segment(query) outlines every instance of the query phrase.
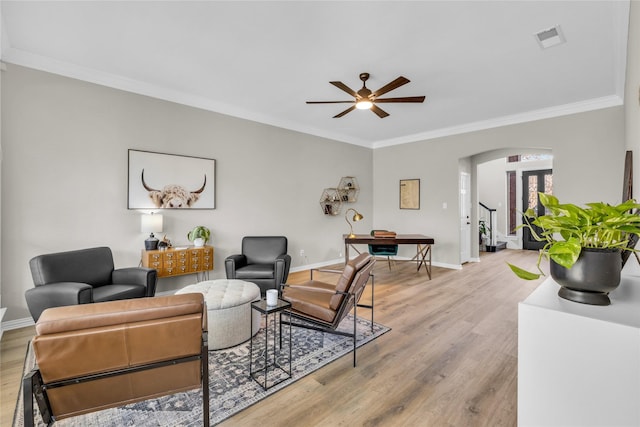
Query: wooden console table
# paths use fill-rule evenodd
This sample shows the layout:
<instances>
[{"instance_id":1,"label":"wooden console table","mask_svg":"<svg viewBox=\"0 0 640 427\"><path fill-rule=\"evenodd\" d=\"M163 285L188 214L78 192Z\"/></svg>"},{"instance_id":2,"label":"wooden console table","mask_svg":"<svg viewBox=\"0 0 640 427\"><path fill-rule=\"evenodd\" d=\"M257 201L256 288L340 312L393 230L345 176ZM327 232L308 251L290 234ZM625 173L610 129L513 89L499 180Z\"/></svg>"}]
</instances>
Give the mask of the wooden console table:
<instances>
[{"instance_id":1,"label":"wooden console table","mask_svg":"<svg viewBox=\"0 0 640 427\"><path fill-rule=\"evenodd\" d=\"M211 246L206 246L200 247L190 246L188 247L180 247L161 250L142 250L142 266L156 269L158 273L158 277L170 277L187 274L195 274L208 271L214 269L214 248Z\"/></svg>"},{"instance_id":2,"label":"wooden console table","mask_svg":"<svg viewBox=\"0 0 640 427\"><path fill-rule=\"evenodd\" d=\"M361 253L352 245L356 244L403 245L403 244L416 245L416 255L411 259L401 261L416 262L418 272L423 264L430 280L431 278L431 246L435 243L433 238L419 234L399 234L394 238L378 238L368 235L355 235L355 237L350 237L347 235L343 235L345 246L345 265L349 259L349 248L352 247L356 252Z\"/></svg>"}]
</instances>

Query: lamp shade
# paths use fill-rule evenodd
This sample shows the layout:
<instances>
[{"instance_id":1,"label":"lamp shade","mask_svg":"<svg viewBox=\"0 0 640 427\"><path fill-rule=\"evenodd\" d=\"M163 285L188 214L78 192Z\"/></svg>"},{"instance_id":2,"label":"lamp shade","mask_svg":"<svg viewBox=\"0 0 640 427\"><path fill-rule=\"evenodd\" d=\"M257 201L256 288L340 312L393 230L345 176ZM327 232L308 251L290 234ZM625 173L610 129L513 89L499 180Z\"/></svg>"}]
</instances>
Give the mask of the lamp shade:
<instances>
[{"instance_id":1,"label":"lamp shade","mask_svg":"<svg viewBox=\"0 0 640 427\"><path fill-rule=\"evenodd\" d=\"M141 218L141 232L149 233L158 232L163 232L163 216L159 214L143 214Z\"/></svg>"}]
</instances>

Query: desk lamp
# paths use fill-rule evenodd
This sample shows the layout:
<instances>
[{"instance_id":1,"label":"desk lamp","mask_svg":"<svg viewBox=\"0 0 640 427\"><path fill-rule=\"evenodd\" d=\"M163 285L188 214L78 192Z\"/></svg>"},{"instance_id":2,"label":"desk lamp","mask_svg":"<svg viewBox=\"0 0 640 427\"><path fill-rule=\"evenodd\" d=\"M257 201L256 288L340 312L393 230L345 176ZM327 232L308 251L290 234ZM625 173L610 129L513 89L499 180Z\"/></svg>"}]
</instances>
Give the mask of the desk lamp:
<instances>
[{"instance_id":1,"label":"desk lamp","mask_svg":"<svg viewBox=\"0 0 640 427\"><path fill-rule=\"evenodd\" d=\"M149 232L150 236L145 240L145 250L156 250L158 247L159 239L154 236L154 231L159 233L163 231L163 216L159 214L150 213L152 214L143 214L141 217L141 232Z\"/></svg>"},{"instance_id":2,"label":"desk lamp","mask_svg":"<svg viewBox=\"0 0 640 427\"><path fill-rule=\"evenodd\" d=\"M352 208L351 208L346 211L345 215L345 219L349 225L350 227L350 233L347 237L351 238L355 237L355 233L354 235L353 230L352 224L349 221L348 217L349 211L353 211L354 213L352 220L355 222L359 221L363 219L363 215L362 215Z\"/></svg>"}]
</instances>

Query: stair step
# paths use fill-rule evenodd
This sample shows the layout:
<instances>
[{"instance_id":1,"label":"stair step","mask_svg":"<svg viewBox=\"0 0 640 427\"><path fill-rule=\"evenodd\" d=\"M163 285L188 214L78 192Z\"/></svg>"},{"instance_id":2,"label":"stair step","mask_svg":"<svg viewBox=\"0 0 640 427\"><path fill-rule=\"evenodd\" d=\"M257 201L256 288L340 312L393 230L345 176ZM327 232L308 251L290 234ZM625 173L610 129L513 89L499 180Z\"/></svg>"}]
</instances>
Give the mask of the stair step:
<instances>
[{"instance_id":1,"label":"stair step","mask_svg":"<svg viewBox=\"0 0 640 427\"><path fill-rule=\"evenodd\" d=\"M507 245L507 243L505 242L497 242L497 244L495 245L487 245L486 247L486 251L489 252L496 252L503 249L506 249Z\"/></svg>"}]
</instances>

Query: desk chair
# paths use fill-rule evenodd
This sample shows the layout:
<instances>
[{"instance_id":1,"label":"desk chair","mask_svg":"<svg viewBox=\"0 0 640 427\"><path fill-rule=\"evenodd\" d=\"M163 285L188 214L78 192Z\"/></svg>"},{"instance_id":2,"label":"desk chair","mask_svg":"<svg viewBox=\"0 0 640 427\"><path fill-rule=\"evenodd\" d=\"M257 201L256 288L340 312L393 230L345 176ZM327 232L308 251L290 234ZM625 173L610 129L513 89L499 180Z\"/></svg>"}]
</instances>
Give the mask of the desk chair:
<instances>
[{"instance_id":1,"label":"desk chair","mask_svg":"<svg viewBox=\"0 0 640 427\"><path fill-rule=\"evenodd\" d=\"M385 256L387 257L389 269L391 269L391 256L397 256L398 250L398 245L382 244L374 244L376 245L369 244L368 249L369 253L374 256ZM374 236L375 231L387 231L385 230L371 230L370 236Z\"/></svg>"}]
</instances>

